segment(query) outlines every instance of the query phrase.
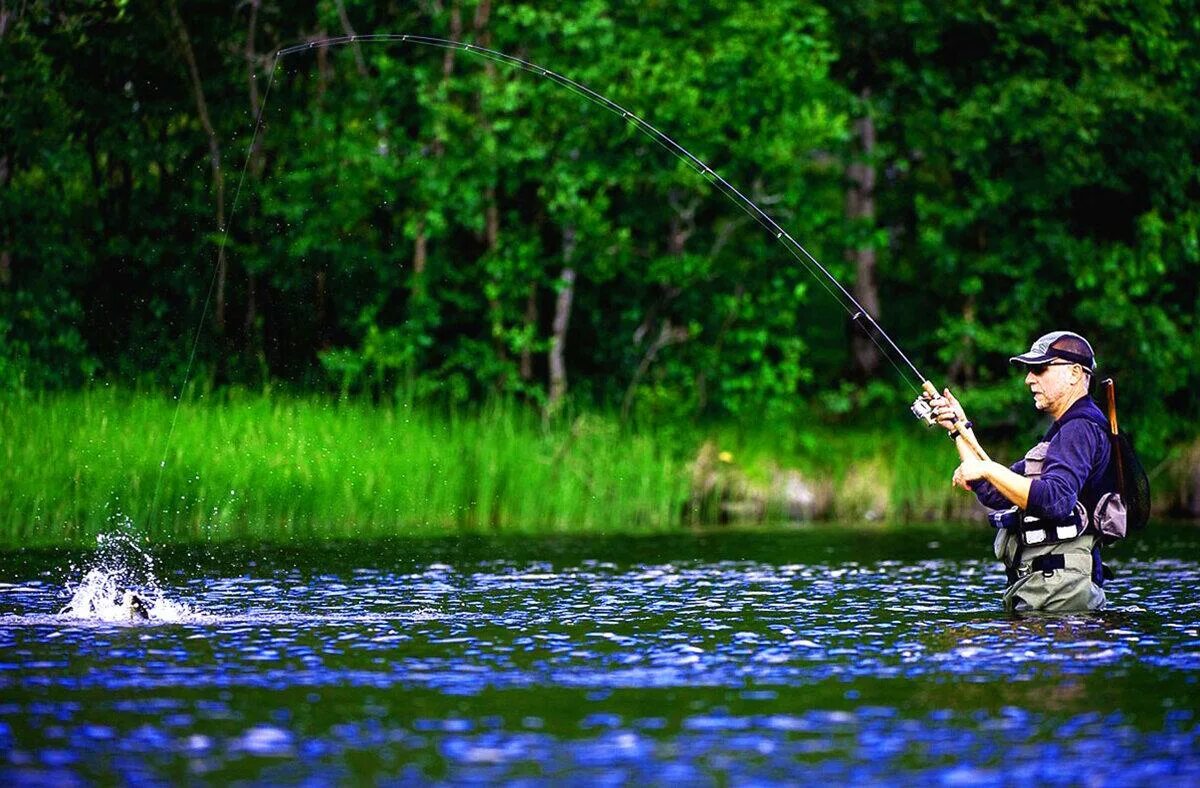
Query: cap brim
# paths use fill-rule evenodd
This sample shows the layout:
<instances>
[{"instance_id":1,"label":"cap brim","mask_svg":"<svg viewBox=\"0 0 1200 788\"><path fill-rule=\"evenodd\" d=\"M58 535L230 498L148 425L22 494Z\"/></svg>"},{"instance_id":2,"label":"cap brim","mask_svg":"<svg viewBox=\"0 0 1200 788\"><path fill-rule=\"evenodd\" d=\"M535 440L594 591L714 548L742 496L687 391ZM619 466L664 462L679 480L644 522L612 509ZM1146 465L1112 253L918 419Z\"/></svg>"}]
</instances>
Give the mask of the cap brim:
<instances>
[{"instance_id":1,"label":"cap brim","mask_svg":"<svg viewBox=\"0 0 1200 788\"><path fill-rule=\"evenodd\" d=\"M1013 365L1024 365L1031 366L1044 364L1058 357L1047 354L1040 354L1027 353L1009 358L1009 363Z\"/></svg>"}]
</instances>

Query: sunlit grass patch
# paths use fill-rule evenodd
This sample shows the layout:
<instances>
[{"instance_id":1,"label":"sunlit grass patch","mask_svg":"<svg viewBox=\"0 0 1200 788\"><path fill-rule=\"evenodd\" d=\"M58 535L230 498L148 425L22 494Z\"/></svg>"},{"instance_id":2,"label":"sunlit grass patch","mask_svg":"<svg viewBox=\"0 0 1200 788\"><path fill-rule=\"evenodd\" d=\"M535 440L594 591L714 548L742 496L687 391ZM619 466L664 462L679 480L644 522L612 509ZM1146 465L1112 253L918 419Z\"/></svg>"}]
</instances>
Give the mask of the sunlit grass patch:
<instances>
[{"instance_id":1,"label":"sunlit grass patch","mask_svg":"<svg viewBox=\"0 0 1200 788\"><path fill-rule=\"evenodd\" d=\"M174 403L167 398L102 391L34 397L0 406L5 461L0 471L0 487L7 495L0 517L5 539L23 544L89 540L115 516L127 515L153 539L248 537L344 537L479 532L558 532L653 531L673 527L687 492L681 462L665 455L649 437L625 433L613 422L587 417L546 426L535 413L501 403L470 413L446 413L308 398L251 398L185 402L168 446Z\"/></svg>"}]
</instances>

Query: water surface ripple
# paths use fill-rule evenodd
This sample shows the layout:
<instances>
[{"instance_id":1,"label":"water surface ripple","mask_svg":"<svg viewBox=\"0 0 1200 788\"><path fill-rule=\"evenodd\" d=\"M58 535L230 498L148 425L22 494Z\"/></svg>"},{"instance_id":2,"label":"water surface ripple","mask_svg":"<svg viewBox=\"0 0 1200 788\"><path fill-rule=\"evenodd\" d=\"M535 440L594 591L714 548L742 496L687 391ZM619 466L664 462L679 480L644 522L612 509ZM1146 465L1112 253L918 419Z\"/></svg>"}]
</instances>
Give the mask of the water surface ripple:
<instances>
[{"instance_id":1,"label":"water surface ripple","mask_svg":"<svg viewBox=\"0 0 1200 788\"><path fill-rule=\"evenodd\" d=\"M585 542L538 561L527 545L510 558L407 545L293 553L270 560L208 566L181 559L160 561L155 588L170 604L140 623L59 614L67 597L58 563L4 553L0 601L0 780L7 784L108 780L399 781L544 781L755 782L837 781L1116 784L1200 781L1200 729L1195 718L1200 672L1200 567L1191 531L1182 543L1121 560L1109 610L1097 614L1011 618L999 612L994 562L931 547L927 558L850 560L853 549L814 550L808 542L743 559L655 544L590 552ZM728 554L745 555L730 536Z\"/></svg>"}]
</instances>

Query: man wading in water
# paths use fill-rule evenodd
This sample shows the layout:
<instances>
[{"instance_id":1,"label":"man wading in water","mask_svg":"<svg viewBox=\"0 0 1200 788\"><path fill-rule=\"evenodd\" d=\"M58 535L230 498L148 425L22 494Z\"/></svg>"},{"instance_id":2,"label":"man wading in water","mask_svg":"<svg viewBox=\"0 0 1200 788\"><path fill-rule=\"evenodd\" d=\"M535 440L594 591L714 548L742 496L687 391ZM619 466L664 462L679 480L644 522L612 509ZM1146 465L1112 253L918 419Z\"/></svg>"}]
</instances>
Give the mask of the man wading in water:
<instances>
[{"instance_id":1,"label":"man wading in water","mask_svg":"<svg viewBox=\"0 0 1200 788\"><path fill-rule=\"evenodd\" d=\"M1024 381L1033 394L1035 407L1055 420L1043 439L1009 469L995 462L980 460L953 428L955 417L970 426L962 407L948 389L931 401L935 418L952 433L962 462L953 475L953 484L971 492L990 510L989 519L996 529L995 554L1004 562L1009 582L1003 597L1006 610L1082 611L1102 608L1106 601L1102 587L1107 569L1100 562L1101 537L1119 530L1124 536L1125 512L1117 491L1116 473L1110 462L1113 452L1107 419L1088 393L1096 360L1091 345L1080 335L1060 330L1040 337L1028 352L1011 358L1010 362L1028 369Z\"/></svg>"}]
</instances>

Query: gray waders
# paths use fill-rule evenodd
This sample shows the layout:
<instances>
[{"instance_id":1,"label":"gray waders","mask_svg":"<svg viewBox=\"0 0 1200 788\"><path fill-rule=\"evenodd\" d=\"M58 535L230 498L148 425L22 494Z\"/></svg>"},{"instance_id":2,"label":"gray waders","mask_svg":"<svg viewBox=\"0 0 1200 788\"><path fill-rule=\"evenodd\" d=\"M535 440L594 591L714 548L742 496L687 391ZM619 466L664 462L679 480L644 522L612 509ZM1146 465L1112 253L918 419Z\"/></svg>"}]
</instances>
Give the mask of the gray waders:
<instances>
[{"instance_id":1,"label":"gray waders","mask_svg":"<svg viewBox=\"0 0 1200 788\"><path fill-rule=\"evenodd\" d=\"M1098 610L1106 604L1105 592L1093 580L1094 552L1100 537L1089 533L1068 541L1041 546L1026 546L1021 551L1021 535L1001 529L995 537L995 553L1015 579L1010 582L1003 595L1004 608L1009 611L1037 611L1060 612Z\"/></svg>"},{"instance_id":2,"label":"gray waders","mask_svg":"<svg viewBox=\"0 0 1200 788\"><path fill-rule=\"evenodd\" d=\"M1051 522L1030 516L1016 508L991 514L990 518L997 529L994 544L995 556L1004 563L1010 581L1002 598L1006 610L1062 612L1098 610L1106 604L1105 593L1096 580L1104 577L1097 567L1101 537L1092 523L1092 515L1078 502L1072 516L1060 522ZM1025 458L1025 476L1032 479L1040 477L1049 443L1041 442L1028 452Z\"/></svg>"}]
</instances>

